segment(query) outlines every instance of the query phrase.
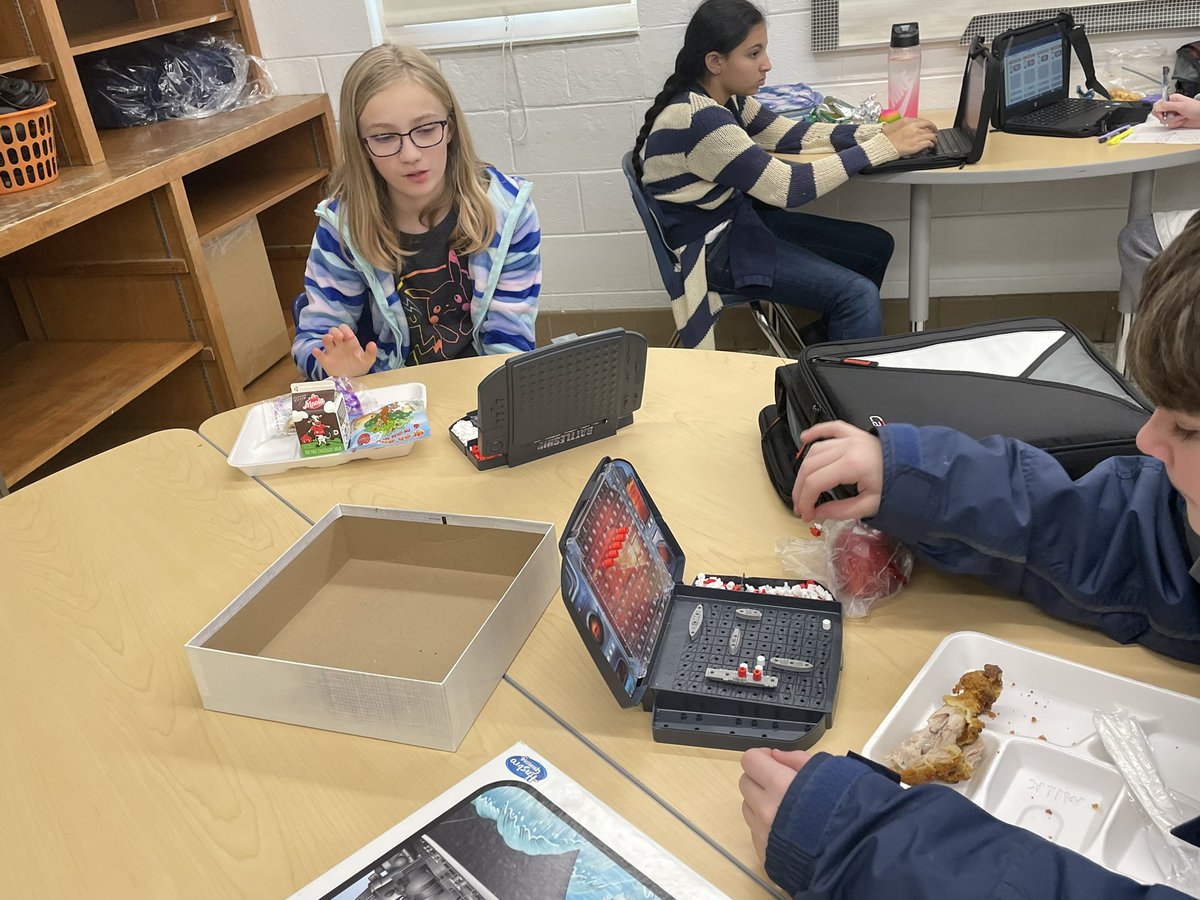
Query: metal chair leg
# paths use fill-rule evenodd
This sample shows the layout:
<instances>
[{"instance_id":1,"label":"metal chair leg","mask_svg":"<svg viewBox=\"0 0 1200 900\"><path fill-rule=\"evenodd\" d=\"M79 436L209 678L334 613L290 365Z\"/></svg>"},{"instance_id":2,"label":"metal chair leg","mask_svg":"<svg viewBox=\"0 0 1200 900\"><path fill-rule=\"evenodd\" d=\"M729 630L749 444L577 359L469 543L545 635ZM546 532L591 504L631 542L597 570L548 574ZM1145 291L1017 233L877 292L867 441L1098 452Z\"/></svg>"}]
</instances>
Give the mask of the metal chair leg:
<instances>
[{"instance_id":1,"label":"metal chair leg","mask_svg":"<svg viewBox=\"0 0 1200 900\"><path fill-rule=\"evenodd\" d=\"M758 326L777 356L784 359L794 359L783 345L780 337L766 316L759 301L751 301L750 305L753 315Z\"/></svg>"},{"instance_id":2,"label":"metal chair leg","mask_svg":"<svg viewBox=\"0 0 1200 900\"><path fill-rule=\"evenodd\" d=\"M806 345L799 332L789 311L784 307L773 302L768 304L770 310L784 325L784 330L786 330L790 339L794 341L798 350L803 350ZM776 324L777 333L779 329Z\"/></svg>"}]
</instances>

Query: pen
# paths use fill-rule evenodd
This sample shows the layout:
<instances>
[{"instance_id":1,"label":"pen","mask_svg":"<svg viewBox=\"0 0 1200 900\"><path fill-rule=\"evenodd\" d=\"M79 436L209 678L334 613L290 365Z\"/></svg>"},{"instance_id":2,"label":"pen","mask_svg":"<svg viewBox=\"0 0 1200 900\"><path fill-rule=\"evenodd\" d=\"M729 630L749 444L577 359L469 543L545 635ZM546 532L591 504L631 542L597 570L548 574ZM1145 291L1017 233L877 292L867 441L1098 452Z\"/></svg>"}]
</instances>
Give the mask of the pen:
<instances>
[{"instance_id":1,"label":"pen","mask_svg":"<svg viewBox=\"0 0 1200 900\"><path fill-rule=\"evenodd\" d=\"M1114 137L1106 141L1106 144L1110 146L1114 145L1122 141L1133 133L1135 129L1131 127Z\"/></svg>"},{"instance_id":2,"label":"pen","mask_svg":"<svg viewBox=\"0 0 1200 900\"><path fill-rule=\"evenodd\" d=\"M1112 138L1132 128L1132 124L1127 123L1116 128L1102 135L1098 139L1098 143L1106 143Z\"/></svg>"},{"instance_id":3,"label":"pen","mask_svg":"<svg viewBox=\"0 0 1200 900\"><path fill-rule=\"evenodd\" d=\"M1170 66L1162 66L1161 99L1165 101L1170 99L1169 92L1169 78Z\"/></svg>"}]
</instances>

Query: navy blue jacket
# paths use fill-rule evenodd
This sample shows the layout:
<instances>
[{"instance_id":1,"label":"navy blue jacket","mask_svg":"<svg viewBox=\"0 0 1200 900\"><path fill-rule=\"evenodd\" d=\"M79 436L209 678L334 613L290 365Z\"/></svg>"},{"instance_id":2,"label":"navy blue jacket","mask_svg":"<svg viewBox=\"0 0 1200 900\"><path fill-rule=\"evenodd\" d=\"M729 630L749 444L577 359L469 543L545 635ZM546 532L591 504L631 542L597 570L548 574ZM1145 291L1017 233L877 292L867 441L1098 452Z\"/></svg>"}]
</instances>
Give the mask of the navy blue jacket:
<instances>
[{"instance_id":1,"label":"navy blue jacket","mask_svg":"<svg viewBox=\"0 0 1200 900\"><path fill-rule=\"evenodd\" d=\"M1137 642L1164 654L1200 664L1200 586L1188 574L1193 562L1187 546L1185 502L1169 482L1162 463L1150 457L1111 457L1074 483L1053 457L1024 443L995 436L979 442L948 428L889 425L878 429L883 451L884 475L881 508L870 524L905 543L942 570L975 575L1004 591L1022 596L1056 617L1095 628L1122 643Z\"/></svg>"},{"instance_id":2,"label":"navy blue jacket","mask_svg":"<svg viewBox=\"0 0 1200 900\"><path fill-rule=\"evenodd\" d=\"M1162 463L1147 457L1111 458L1074 483L1048 454L1020 442L997 437L976 441L948 428L890 425L878 429L883 448L884 476L881 508L870 524L908 544L941 569L977 575L999 588L1023 596L1057 617L1097 628L1120 642L1139 642L1162 653L1200 662L1200 587L1190 576L1183 500L1169 483ZM778 812L767 844L766 865L769 876L796 897L859 900L937 900L984 897L994 900L1095 900L1183 900L1186 895L1165 886L1143 886L1018 827L1001 822L963 796L938 784L905 789L860 762L818 754L797 774Z\"/></svg>"},{"instance_id":3,"label":"navy blue jacket","mask_svg":"<svg viewBox=\"0 0 1200 900\"><path fill-rule=\"evenodd\" d=\"M1185 894L1163 885L1146 887L1021 828L1003 823L955 791L940 785L921 785L906 790L861 762L819 753L799 771L777 812L766 849L766 870L770 877L790 894L808 900L1047 900L1191 900Z\"/></svg>"}]
</instances>

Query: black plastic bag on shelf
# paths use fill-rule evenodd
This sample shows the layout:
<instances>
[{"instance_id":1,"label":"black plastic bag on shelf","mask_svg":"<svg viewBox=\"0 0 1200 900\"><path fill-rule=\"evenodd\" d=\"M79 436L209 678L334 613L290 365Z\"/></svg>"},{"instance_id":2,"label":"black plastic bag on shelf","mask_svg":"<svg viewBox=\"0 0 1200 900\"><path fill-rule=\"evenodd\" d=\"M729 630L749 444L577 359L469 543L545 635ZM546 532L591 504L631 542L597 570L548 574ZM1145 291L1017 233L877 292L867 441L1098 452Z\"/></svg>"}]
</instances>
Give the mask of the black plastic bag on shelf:
<instances>
[{"instance_id":1,"label":"black plastic bag on shelf","mask_svg":"<svg viewBox=\"0 0 1200 900\"><path fill-rule=\"evenodd\" d=\"M0 76L0 114L5 114L33 108L47 103L49 99L48 91L43 84L22 79Z\"/></svg>"},{"instance_id":2,"label":"black plastic bag on shelf","mask_svg":"<svg viewBox=\"0 0 1200 900\"><path fill-rule=\"evenodd\" d=\"M92 114L98 128L118 128L180 118L199 118L261 102L275 96L275 85L261 60L246 53L239 45L221 36L183 32L91 54L80 59L79 72Z\"/></svg>"}]
</instances>

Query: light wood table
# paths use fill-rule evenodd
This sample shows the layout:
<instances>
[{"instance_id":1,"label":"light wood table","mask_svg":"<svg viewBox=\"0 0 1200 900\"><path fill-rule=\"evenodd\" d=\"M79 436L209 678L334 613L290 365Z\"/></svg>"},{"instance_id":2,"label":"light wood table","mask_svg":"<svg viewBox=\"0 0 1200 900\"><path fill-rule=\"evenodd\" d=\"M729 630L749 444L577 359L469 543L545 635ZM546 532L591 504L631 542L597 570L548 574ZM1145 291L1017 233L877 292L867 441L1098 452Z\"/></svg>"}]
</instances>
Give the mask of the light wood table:
<instances>
[{"instance_id":1,"label":"light wood table","mask_svg":"<svg viewBox=\"0 0 1200 900\"><path fill-rule=\"evenodd\" d=\"M329 469L298 470L262 480L313 520L338 501L537 518L554 522L559 532L600 456L630 459L685 553L687 578L701 572L783 576L774 552L776 540L808 531L773 494L761 460L756 421L758 409L772 401L775 358L731 353L651 348L643 406L632 425L609 439L515 468L476 473L444 434L451 420L472 407L476 381L497 362L476 359L371 377L389 381L420 378L428 387L433 435L404 460L353 463ZM816 747L836 753L860 749L942 638L955 631L976 630L1174 690L1200 694L1200 668L1170 660L1140 648L1117 645L1095 632L1061 623L1022 601L1000 597L976 580L945 575L920 565L910 587L879 606L869 618L846 621L842 677L833 728ZM507 679L524 690L748 868L760 872L740 810L738 753L652 742L649 714L617 707L559 599L555 600L510 668ZM242 414L231 412L212 418L200 429L219 446L230 447Z\"/></svg>"},{"instance_id":2,"label":"light wood table","mask_svg":"<svg viewBox=\"0 0 1200 900\"><path fill-rule=\"evenodd\" d=\"M910 185L909 317L912 330L921 331L928 318L933 187L949 185L1017 183L1066 180L1126 174L1132 175L1128 219L1150 215L1157 170L1200 163L1200 145L1168 144L1135 144L1125 141L1115 146L1101 145L1095 138L1072 139L989 132L981 161L968 166L863 176L880 181ZM941 128L953 127L955 110L938 110L922 114ZM1118 366L1123 366L1124 347L1131 316L1123 314L1118 339ZM813 155L778 154L781 159L792 161L812 161Z\"/></svg>"},{"instance_id":3,"label":"light wood table","mask_svg":"<svg viewBox=\"0 0 1200 900\"><path fill-rule=\"evenodd\" d=\"M0 653L0 848L0 896L177 897L279 897L302 885L519 740L525 742L734 898L766 895L757 884L512 686L501 683L458 752L454 754L202 710L182 645L308 528L306 521L258 484L229 468L220 453L192 431L160 432L73 467L0 500L0 568L6 574L0 613L5 652Z\"/></svg>"}]
</instances>

